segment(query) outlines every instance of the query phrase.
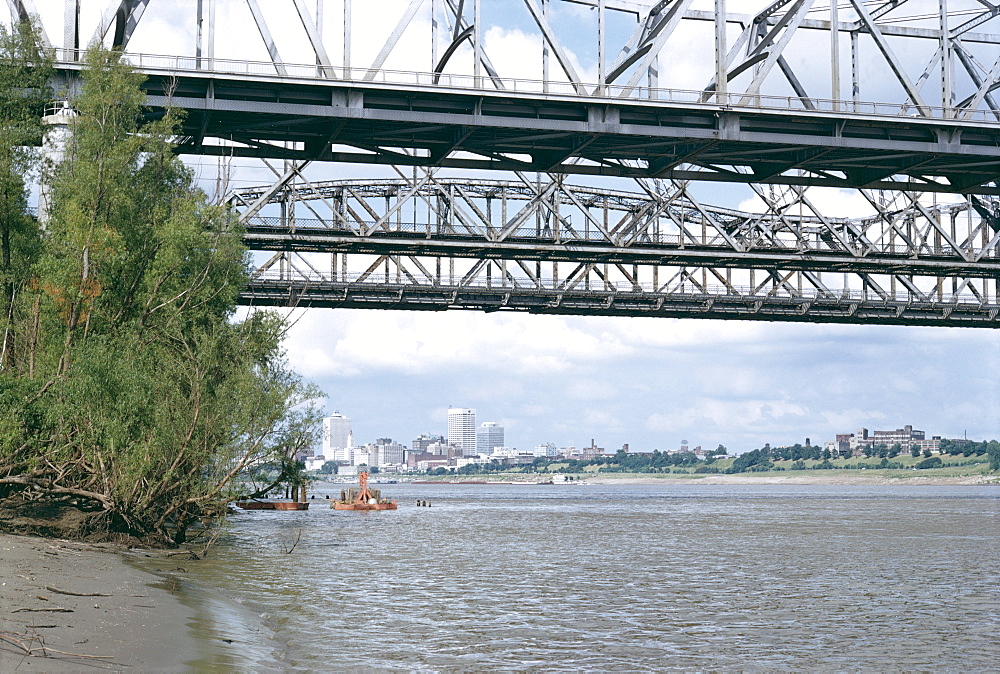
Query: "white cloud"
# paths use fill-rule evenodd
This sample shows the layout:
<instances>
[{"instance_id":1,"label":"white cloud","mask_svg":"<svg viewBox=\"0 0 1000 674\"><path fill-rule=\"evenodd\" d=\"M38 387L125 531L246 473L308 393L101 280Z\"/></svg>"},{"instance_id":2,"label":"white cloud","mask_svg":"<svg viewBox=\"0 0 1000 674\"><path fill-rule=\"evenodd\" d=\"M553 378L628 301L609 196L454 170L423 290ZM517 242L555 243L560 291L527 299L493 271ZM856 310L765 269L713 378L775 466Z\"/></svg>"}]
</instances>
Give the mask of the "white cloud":
<instances>
[{"instance_id":1,"label":"white cloud","mask_svg":"<svg viewBox=\"0 0 1000 674\"><path fill-rule=\"evenodd\" d=\"M786 399L733 401L708 399L699 399L688 407L674 411L653 413L646 420L646 426L649 430L670 432L692 430L709 424L714 427L723 427L731 432L748 431L758 432L764 424L766 429L810 416L809 410L804 406Z\"/></svg>"},{"instance_id":2,"label":"white cloud","mask_svg":"<svg viewBox=\"0 0 1000 674\"><path fill-rule=\"evenodd\" d=\"M590 379L573 378L565 383L565 398L569 400L584 401L596 401L613 399L618 395L619 391L615 385L600 380Z\"/></svg>"},{"instance_id":3,"label":"white cloud","mask_svg":"<svg viewBox=\"0 0 1000 674\"><path fill-rule=\"evenodd\" d=\"M441 369L456 371L472 367L483 370L511 373L561 373L583 363L619 358L629 352L628 347L610 335L589 333L558 317L531 317L513 314L487 314L452 312L431 314L371 311L315 312L307 313L289 333L288 348L293 365L305 367L318 377L356 377L378 372L394 372L408 375L425 373Z\"/></svg>"},{"instance_id":4,"label":"white cloud","mask_svg":"<svg viewBox=\"0 0 1000 674\"><path fill-rule=\"evenodd\" d=\"M856 407L833 411L824 411L821 415L828 426L835 428L839 428L846 429L842 432L853 432L855 428L862 427L882 422L886 420L886 414L881 412L869 410L864 410Z\"/></svg>"},{"instance_id":5,"label":"white cloud","mask_svg":"<svg viewBox=\"0 0 1000 674\"><path fill-rule=\"evenodd\" d=\"M876 211L869 201L857 190L852 189L818 188L814 187L807 190L805 194L810 203L824 216L838 218L863 217L873 215ZM739 203L737 209L743 211L753 213L764 213L768 211L768 207L764 200L755 195ZM786 187L769 188L764 186L765 190L774 189L774 196L768 194L769 198L776 199L776 204L787 204L792 198L790 189ZM813 216L813 212L805 205L797 205L788 213L791 215Z\"/></svg>"}]
</instances>

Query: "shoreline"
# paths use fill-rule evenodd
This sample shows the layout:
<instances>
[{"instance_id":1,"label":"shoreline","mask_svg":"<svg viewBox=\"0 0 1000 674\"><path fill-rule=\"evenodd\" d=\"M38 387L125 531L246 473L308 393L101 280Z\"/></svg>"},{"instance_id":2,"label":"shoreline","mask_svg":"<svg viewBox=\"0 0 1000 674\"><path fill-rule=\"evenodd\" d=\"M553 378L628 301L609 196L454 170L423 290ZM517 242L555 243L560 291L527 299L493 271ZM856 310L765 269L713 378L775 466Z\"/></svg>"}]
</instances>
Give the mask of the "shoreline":
<instances>
[{"instance_id":1,"label":"shoreline","mask_svg":"<svg viewBox=\"0 0 1000 674\"><path fill-rule=\"evenodd\" d=\"M574 482L557 483L553 486L620 485L628 484L635 485L823 485L944 486L1000 486L1000 475L929 476L915 475L898 476L880 475L796 475L793 471L783 472L720 474L707 474L683 476L666 474L650 475L631 473L574 474ZM531 478L504 480L484 480L479 476L470 476L467 480L444 477L438 480L426 479L409 482L415 484L447 484L530 485L549 484L546 480L552 476L545 474L533 474Z\"/></svg>"},{"instance_id":2,"label":"shoreline","mask_svg":"<svg viewBox=\"0 0 1000 674\"><path fill-rule=\"evenodd\" d=\"M805 475L801 476L776 474L772 472L758 475L738 474L707 474L703 476L679 477L637 477L633 475L619 478L604 476L584 479L583 483L598 484L658 484L681 485L695 484L718 485L801 485L859 486L868 485L893 486L977 486L1000 485L1000 477L980 475L958 476L908 476L904 477L844 475Z\"/></svg>"},{"instance_id":3,"label":"shoreline","mask_svg":"<svg viewBox=\"0 0 1000 674\"><path fill-rule=\"evenodd\" d=\"M129 669L141 671L187 671L187 663L199 657L202 650L190 626L195 612L170 591L165 578L130 565L121 549L110 546L0 533L0 564L4 568L0 596L0 671L33 671L60 672L87 669L118 671Z\"/></svg>"},{"instance_id":4,"label":"shoreline","mask_svg":"<svg viewBox=\"0 0 1000 674\"><path fill-rule=\"evenodd\" d=\"M0 637L0 671L55 672L77 672L82 670L160 672L217 671L246 671L255 667L271 670L282 670L281 649L261 610L230 599L215 589L187 579L188 568L200 561L160 550L129 550L113 544L98 544L0 532Z\"/></svg>"}]
</instances>

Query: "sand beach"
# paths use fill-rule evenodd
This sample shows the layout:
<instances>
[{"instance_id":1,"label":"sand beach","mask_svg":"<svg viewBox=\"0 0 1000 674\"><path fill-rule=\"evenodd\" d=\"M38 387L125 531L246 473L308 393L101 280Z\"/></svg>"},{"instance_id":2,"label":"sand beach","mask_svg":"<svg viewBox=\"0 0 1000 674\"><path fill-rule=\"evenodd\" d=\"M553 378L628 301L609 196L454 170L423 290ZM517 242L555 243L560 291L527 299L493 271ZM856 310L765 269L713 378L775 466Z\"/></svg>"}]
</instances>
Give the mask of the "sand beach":
<instances>
[{"instance_id":1,"label":"sand beach","mask_svg":"<svg viewBox=\"0 0 1000 674\"><path fill-rule=\"evenodd\" d=\"M167 589L168 579L138 569L126 562L119 548L62 540L0 534L0 671L50 672L111 671L186 671L185 663L197 657L198 645L189 626L194 613ZM184 562L163 558L163 565L178 567Z\"/></svg>"}]
</instances>

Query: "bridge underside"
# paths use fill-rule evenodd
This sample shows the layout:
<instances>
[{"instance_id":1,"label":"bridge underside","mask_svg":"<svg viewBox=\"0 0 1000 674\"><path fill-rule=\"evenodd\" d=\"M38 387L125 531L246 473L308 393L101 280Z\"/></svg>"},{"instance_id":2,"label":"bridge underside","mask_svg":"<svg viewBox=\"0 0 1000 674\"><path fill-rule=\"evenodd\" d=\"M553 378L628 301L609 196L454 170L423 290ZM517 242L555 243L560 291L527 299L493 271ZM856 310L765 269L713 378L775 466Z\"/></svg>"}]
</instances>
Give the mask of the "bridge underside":
<instances>
[{"instance_id":1,"label":"bridge underside","mask_svg":"<svg viewBox=\"0 0 1000 674\"><path fill-rule=\"evenodd\" d=\"M730 318L767 320L997 327L1000 298L1000 83L1000 7L995 0L773 1L697 3L693 0L518 0L502 3L414 0L361 19L344 0L332 20L319 0L314 18L305 1L211 0L185 12L196 43L162 56L143 53L140 20L160 10L160 21L176 21L176 4L158 0L112 0L91 39L120 49L146 80L150 117L177 107L185 112L177 147L180 154L284 160L275 184L231 194L257 265L242 301L258 305L431 309ZM390 166L403 180L320 184L307 181L302 170L312 161ZM66 0L57 70L70 93L79 83L82 0ZM698 203L687 189L691 181L747 184L764 212L743 213ZM865 217L830 217L806 194L809 187L850 188ZM439 169L507 171L518 179L508 183L438 178ZM634 194L570 185L573 175L609 177L600 184L635 181ZM490 38L489 27L530 38L515 56ZM13 21L31 21L33 0L8 0ZM261 61L244 60L243 40L256 41ZM224 7L225 23L216 22L215 2Z\"/></svg>"},{"instance_id":2,"label":"bridge underside","mask_svg":"<svg viewBox=\"0 0 1000 674\"><path fill-rule=\"evenodd\" d=\"M534 314L728 319L795 322L967 327L1000 327L1000 305L971 302L915 303L908 299L867 298L860 294L800 297L727 295L694 292L686 293L631 292L593 288L571 292L540 288L502 288L447 286L423 286L377 281L356 283L328 281L312 282L254 279L241 295L240 303L249 306L416 310L464 309L482 311L520 311Z\"/></svg>"},{"instance_id":3,"label":"bridge underside","mask_svg":"<svg viewBox=\"0 0 1000 674\"><path fill-rule=\"evenodd\" d=\"M963 121L871 114L850 109L851 103L841 103L842 111L766 110L751 106L703 104L682 100L637 101L498 92L327 81L304 83L270 77L232 78L217 74L150 74L147 84L152 115L160 115L167 104L187 110L178 152L192 154L477 169L795 185L1000 194L995 181L1000 175L1000 139L994 127Z\"/></svg>"}]
</instances>

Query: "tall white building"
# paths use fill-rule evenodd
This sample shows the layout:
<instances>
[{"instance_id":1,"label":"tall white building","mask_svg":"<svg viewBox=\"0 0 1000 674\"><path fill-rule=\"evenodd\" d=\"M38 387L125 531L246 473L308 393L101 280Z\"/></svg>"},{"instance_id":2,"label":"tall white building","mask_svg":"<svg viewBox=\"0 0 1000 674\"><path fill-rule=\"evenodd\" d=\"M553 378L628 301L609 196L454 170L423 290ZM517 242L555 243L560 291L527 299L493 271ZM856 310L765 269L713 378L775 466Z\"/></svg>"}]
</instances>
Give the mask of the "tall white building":
<instances>
[{"instance_id":1,"label":"tall white building","mask_svg":"<svg viewBox=\"0 0 1000 674\"><path fill-rule=\"evenodd\" d=\"M352 461L353 434L351 427L351 419L335 411L332 415L323 419L323 454L328 460L343 461Z\"/></svg>"},{"instance_id":2,"label":"tall white building","mask_svg":"<svg viewBox=\"0 0 1000 674\"><path fill-rule=\"evenodd\" d=\"M476 409L452 408L448 410L448 443L462 449L463 455L468 456L476 454L477 445L476 422Z\"/></svg>"},{"instance_id":3,"label":"tall white building","mask_svg":"<svg viewBox=\"0 0 1000 674\"><path fill-rule=\"evenodd\" d=\"M504 428L495 422L483 422L480 426L477 435L477 455L486 456L493 454L494 447L504 447Z\"/></svg>"}]
</instances>

